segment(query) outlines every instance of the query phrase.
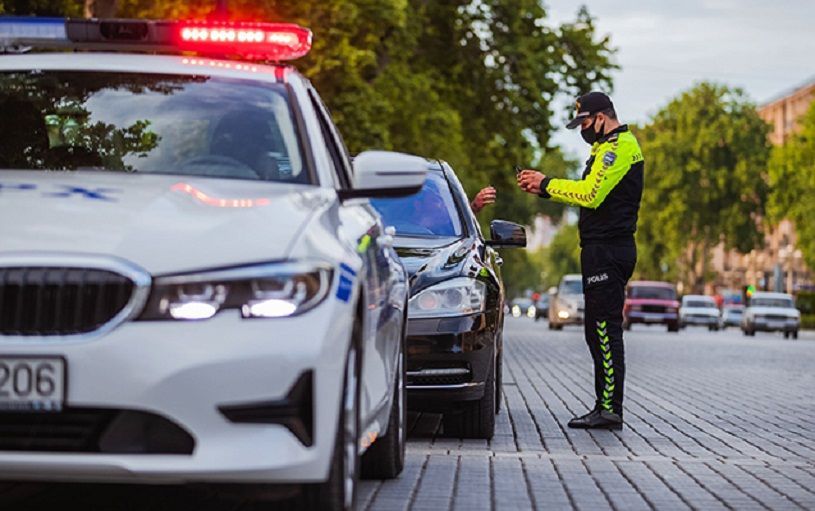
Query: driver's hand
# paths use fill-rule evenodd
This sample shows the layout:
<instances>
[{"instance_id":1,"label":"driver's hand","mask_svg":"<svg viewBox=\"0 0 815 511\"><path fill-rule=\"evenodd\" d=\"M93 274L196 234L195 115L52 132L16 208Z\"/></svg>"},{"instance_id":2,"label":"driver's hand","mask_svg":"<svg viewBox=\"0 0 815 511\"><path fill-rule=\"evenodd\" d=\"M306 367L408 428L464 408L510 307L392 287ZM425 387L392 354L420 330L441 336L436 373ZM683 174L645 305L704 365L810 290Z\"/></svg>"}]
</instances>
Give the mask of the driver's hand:
<instances>
[{"instance_id":1,"label":"driver's hand","mask_svg":"<svg viewBox=\"0 0 815 511\"><path fill-rule=\"evenodd\" d=\"M479 213L486 205L494 203L496 198L496 190L491 186L481 189L471 203L471 207L474 213Z\"/></svg>"},{"instance_id":2,"label":"driver's hand","mask_svg":"<svg viewBox=\"0 0 815 511\"><path fill-rule=\"evenodd\" d=\"M539 194L541 191L541 184L546 176L538 171L528 170L522 170L517 176L517 182L519 186L523 191L534 194Z\"/></svg>"}]
</instances>

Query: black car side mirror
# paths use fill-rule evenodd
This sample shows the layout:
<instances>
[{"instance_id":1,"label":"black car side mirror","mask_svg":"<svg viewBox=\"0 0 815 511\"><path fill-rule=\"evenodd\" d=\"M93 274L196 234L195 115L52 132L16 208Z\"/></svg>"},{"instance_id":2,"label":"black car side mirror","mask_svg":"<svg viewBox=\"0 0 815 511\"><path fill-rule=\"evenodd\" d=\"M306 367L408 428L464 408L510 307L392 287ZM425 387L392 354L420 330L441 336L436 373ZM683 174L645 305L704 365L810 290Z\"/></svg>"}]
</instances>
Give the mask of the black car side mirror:
<instances>
[{"instance_id":1,"label":"black car side mirror","mask_svg":"<svg viewBox=\"0 0 815 511\"><path fill-rule=\"evenodd\" d=\"M527 241L525 229L523 226L512 222L501 220L491 220L490 227L491 240L485 240L485 245L493 247L526 247Z\"/></svg>"}]
</instances>

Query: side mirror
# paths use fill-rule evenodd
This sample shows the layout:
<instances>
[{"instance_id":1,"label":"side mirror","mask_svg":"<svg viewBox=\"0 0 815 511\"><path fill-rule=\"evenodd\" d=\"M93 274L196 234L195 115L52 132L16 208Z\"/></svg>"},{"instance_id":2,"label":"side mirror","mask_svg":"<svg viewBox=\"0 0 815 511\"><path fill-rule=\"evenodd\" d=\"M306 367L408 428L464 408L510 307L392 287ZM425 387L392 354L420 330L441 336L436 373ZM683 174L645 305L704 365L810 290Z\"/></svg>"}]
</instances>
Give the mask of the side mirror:
<instances>
[{"instance_id":1,"label":"side mirror","mask_svg":"<svg viewBox=\"0 0 815 511\"><path fill-rule=\"evenodd\" d=\"M490 223L490 229L491 239L485 241L487 246L498 247L526 247L527 242L525 228L518 224L512 222L501 220L492 220Z\"/></svg>"},{"instance_id":2,"label":"side mirror","mask_svg":"<svg viewBox=\"0 0 815 511\"><path fill-rule=\"evenodd\" d=\"M387 151L365 151L353 158L353 182L351 188L340 190L339 194L342 199L355 198L387 198L407 196L419 192L424 183L429 167L428 159L407 154Z\"/></svg>"}]
</instances>

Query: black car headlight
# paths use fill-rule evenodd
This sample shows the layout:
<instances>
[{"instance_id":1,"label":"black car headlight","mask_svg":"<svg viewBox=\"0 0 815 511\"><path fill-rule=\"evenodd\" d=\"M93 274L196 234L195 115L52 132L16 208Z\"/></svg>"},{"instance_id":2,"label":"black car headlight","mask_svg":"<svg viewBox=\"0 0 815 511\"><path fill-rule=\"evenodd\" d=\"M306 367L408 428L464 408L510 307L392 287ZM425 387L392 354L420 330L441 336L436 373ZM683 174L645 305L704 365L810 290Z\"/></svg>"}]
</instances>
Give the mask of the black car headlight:
<instances>
[{"instance_id":1,"label":"black car headlight","mask_svg":"<svg viewBox=\"0 0 815 511\"><path fill-rule=\"evenodd\" d=\"M139 320L196 320L209 319L222 310L235 309L245 318L274 318L294 316L308 311L324 300L331 288L332 268L324 262L303 262L291 263L272 263L189 274L164 276L154 279L149 299Z\"/></svg>"},{"instance_id":2,"label":"black car headlight","mask_svg":"<svg viewBox=\"0 0 815 511\"><path fill-rule=\"evenodd\" d=\"M459 277L431 286L423 290L409 300L409 318L425 318L467 315L484 311L486 298L486 284L481 281L464 277Z\"/></svg>"}]
</instances>

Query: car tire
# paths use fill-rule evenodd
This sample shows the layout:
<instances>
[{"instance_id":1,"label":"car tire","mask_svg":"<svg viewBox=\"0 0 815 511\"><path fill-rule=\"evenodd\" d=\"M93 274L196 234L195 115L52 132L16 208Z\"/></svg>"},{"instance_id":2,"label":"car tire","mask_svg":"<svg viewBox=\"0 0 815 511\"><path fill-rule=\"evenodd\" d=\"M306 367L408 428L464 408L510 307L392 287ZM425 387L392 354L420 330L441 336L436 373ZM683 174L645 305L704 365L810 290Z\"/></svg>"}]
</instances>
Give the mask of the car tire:
<instances>
[{"instance_id":1,"label":"car tire","mask_svg":"<svg viewBox=\"0 0 815 511\"><path fill-rule=\"evenodd\" d=\"M361 358L357 342L362 337L362 328L361 321L355 321L352 343L346 358L344 381L337 431L328 480L323 483L305 486L296 509L304 509L312 511L352 511L356 504L356 490L359 477L360 462L359 451L359 407L361 388L360 382L361 370Z\"/></svg>"},{"instance_id":2,"label":"car tire","mask_svg":"<svg viewBox=\"0 0 815 511\"><path fill-rule=\"evenodd\" d=\"M442 421L445 436L459 438L490 439L494 436L495 418L496 414L495 409L496 405L495 398L496 392L495 365L489 371L485 383L483 397L477 401L467 403L463 411L450 412L443 414Z\"/></svg>"},{"instance_id":3,"label":"car tire","mask_svg":"<svg viewBox=\"0 0 815 511\"><path fill-rule=\"evenodd\" d=\"M622 325L624 330L629 331L631 330L631 323L627 322L628 321L623 321L623 325Z\"/></svg>"},{"instance_id":4,"label":"car tire","mask_svg":"<svg viewBox=\"0 0 815 511\"><path fill-rule=\"evenodd\" d=\"M793 339L798 339L798 330L794 330L793 332L792 330L792 335Z\"/></svg>"},{"instance_id":5,"label":"car tire","mask_svg":"<svg viewBox=\"0 0 815 511\"><path fill-rule=\"evenodd\" d=\"M397 478L404 468L406 449L407 412L406 381L406 351L404 337L399 357L394 386L394 394L387 429L384 435L378 437L370 447L363 455L361 461L361 478L366 479L375 479L384 480Z\"/></svg>"},{"instance_id":6,"label":"car tire","mask_svg":"<svg viewBox=\"0 0 815 511\"><path fill-rule=\"evenodd\" d=\"M789 331L784 331L783 334L784 339L788 339L790 336L791 332Z\"/></svg>"},{"instance_id":7,"label":"car tire","mask_svg":"<svg viewBox=\"0 0 815 511\"><path fill-rule=\"evenodd\" d=\"M677 333L679 330L679 325L677 324L668 324L667 330L669 331L667 332L672 332Z\"/></svg>"},{"instance_id":8,"label":"car tire","mask_svg":"<svg viewBox=\"0 0 815 511\"><path fill-rule=\"evenodd\" d=\"M496 373L495 396L495 405L494 407L496 416L500 413L502 406L502 390L503 382L502 371L503 359L502 338L502 334L499 334L499 340L497 344L498 354L496 360L496 368L495 375Z\"/></svg>"}]
</instances>

